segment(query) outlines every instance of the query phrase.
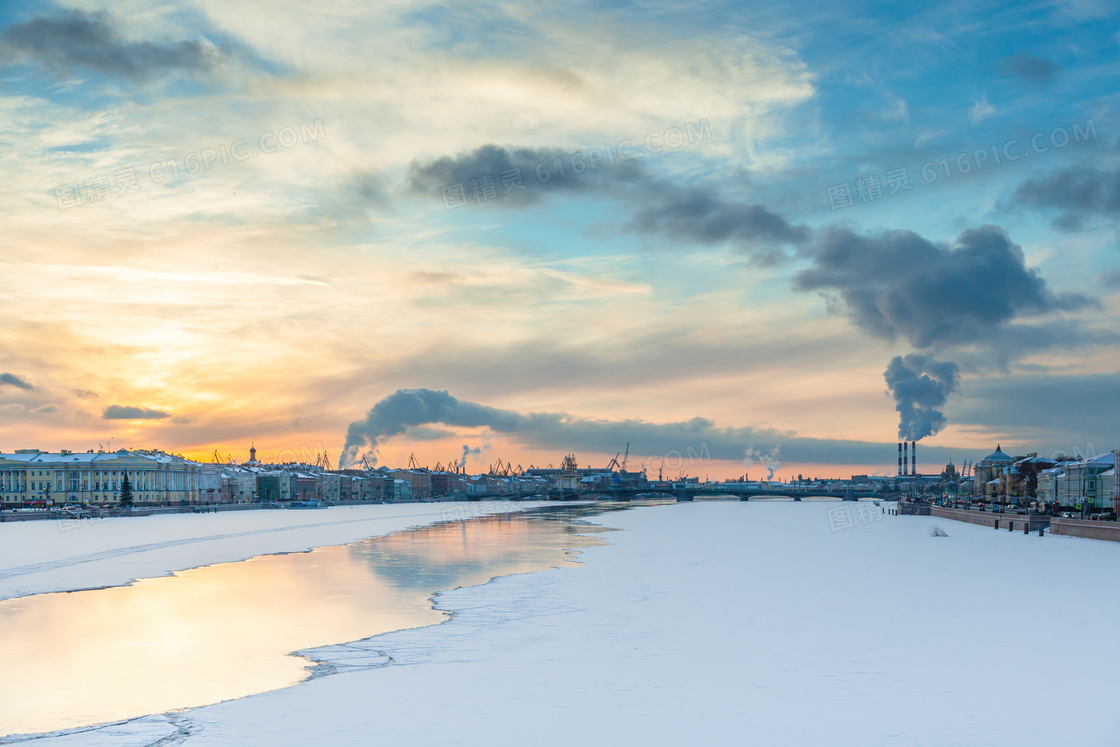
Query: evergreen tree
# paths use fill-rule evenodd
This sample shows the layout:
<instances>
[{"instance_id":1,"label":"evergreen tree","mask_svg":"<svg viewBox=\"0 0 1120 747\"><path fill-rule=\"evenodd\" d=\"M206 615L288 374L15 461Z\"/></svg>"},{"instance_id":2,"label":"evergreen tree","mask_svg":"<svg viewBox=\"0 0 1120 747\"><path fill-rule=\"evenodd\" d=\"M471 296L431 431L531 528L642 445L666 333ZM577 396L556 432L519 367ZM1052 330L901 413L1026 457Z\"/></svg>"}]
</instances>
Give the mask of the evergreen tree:
<instances>
[{"instance_id":1,"label":"evergreen tree","mask_svg":"<svg viewBox=\"0 0 1120 747\"><path fill-rule=\"evenodd\" d=\"M121 485L119 503L121 507L130 508L133 506L133 497L131 484L126 473L124 479Z\"/></svg>"}]
</instances>

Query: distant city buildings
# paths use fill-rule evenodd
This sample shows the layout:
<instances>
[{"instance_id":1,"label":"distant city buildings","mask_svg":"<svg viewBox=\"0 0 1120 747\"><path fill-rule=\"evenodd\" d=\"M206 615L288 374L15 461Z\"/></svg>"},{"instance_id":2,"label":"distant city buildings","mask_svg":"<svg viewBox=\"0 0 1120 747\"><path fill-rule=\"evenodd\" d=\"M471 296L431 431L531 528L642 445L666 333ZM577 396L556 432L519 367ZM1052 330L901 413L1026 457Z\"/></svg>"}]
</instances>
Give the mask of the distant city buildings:
<instances>
[{"instance_id":1,"label":"distant city buildings","mask_svg":"<svg viewBox=\"0 0 1120 747\"><path fill-rule=\"evenodd\" d=\"M793 490L799 495L902 496L1024 504L1033 501L1049 505L1082 506L1102 511L1120 509L1116 480L1116 451L1081 459L1007 455L1000 446L972 466L967 459L962 470L950 461L939 474L917 474L912 453L907 475L854 475L849 479L798 478L787 483L742 479L702 482L696 477L650 481L644 472L609 468L576 468L573 461L557 468L514 470L507 466L472 476L456 468L431 470L411 464L409 468L331 469L327 462L268 464L257 461L255 448L251 448L249 460L202 463L157 450L58 452L24 449L0 456L0 504L5 508L63 506L113 506L119 501L122 484L128 477L136 506L311 502L337 503L532 497L550 494L565 497L610 494L636 496L646 491L708 493L776 495Z\"/></svg>"}]
</instances>

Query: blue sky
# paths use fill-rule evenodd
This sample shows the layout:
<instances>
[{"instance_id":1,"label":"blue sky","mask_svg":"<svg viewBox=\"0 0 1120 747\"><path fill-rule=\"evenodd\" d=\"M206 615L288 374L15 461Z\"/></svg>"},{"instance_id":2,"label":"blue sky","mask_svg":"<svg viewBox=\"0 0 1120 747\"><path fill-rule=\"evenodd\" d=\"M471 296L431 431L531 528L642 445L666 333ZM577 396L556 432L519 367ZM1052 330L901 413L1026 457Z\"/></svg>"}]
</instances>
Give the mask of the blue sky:
<instances>
[{"instance_id":1,"label":"blue sky","mask_svg":"<svg viewBox=\"0 0 1120 747\"><path fill-rule=\"evenodd\" d=\"M580 448L591 463L631 442L649 455L709 442L720 447L704 471L731 476L754 466L743 454L778 449L785 473L891 470L896 431L913 429L930 461L984 456L996 440L1022 453L1120 444L1120 428L1098 414L1120 405L1116 327L1120 271L1117 255L1117 15L1108 3L783 5L683 4L322 3L156 3L128 0L110 5L0 4L0 111L5 173L0 261L12 283L0 326L6 359L0 368L31 388L0 383L0 448L92 448L108 441L201 454L243 450L249 441L276 453L313 443L393 463L478 448L477 466L498 457L542 465ZM403 413L397 425L350 429L399 390L437 391L505 413L557 415L542 432L503 432L485 417L450 425ZM474 200L469 180L489 174L497 182L494 198ZM105 416L114 405L168 414L129 421ZM499 171L515 166L526 189L503 194ZM134 188L96 192L102 174L135 179ZM467 203L449 211L439 188L459 183ZM909 374L888 393L884 372L895 357ZM661 147L688 126L711 135ZM556 176L555 157L571 173L599 153L596 169Z\"/></svg>"}]
</instances>

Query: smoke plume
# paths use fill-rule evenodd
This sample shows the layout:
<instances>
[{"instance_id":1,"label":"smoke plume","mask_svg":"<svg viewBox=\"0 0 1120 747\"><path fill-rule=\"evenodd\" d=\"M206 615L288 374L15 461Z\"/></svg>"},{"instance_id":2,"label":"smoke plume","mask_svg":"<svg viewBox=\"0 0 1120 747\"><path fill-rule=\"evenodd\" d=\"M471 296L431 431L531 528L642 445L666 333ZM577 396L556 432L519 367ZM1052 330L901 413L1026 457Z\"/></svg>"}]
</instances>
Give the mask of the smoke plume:
<instances>
[{"instance_id":1,"label":"smoke plume","mask_svg":"<svg viewBox=\"0 0 1120 747\"><path fill-rule=\"evenodd\" d=\"M776 446L765 452L753 447L748 447L744 452L744 463L748 469L756 463L763 464L767 468L768 472L766 480L771 481L775 473L781 467L780 454L780 447Z\"/></svg>"},{"instance_id":2,"label":"smoke plume","mask_svg":"<svg viewBox=\"0 0 1120 747\"><path fill-rule=\"evenodd\" d=\"M679 453L684 444L705 444L712 459L738 463L744 456L744 445L749 445L748 455L769 469L771 478L780 467L779 452L786 461L835 464L872 464L881 457L883 444L865 441L803 437L793 433L753 427L719 427L711 420L699 417L677 422L655 423L637 419L610 420L586 418L561 412L517 412L458 399L445 390L399 389L376 403L363 418L350 423L340 464L347 466L360 462L363 451L368 459L374 457L378 449L391 438L409 433L417 426L441 424L450 428L486 429L477 448L479 454L487 452L486 434L495 434L523 447L567 453L574 449L612 455L629 442L633 453ZM949 459L951 452L935 449L927 452L930 458Z\"/></svg>"},{"instance_id":3,"label":"smoke plume","mask_svg":"<svg viewBox=\"0 0 1120 747\"><path fill-rule=\"evenodd\" d=\"M462 444L462 456L458 466L462 469L466 467L468 457L471 455L478 456L481 454L482 449L479 447L470 448L467 444Z\"/></svg>"},{"instance_id":4,"label":"smoke plume","mask_svg":"<svg viewBox=\"0 0 1120 747\"><path fill-rule=\"evenodd\" d=\"M956 363L934 361L932 357L919 354L909 354L905 356L894 356L884 373L889 392L895 401L897 410L900 414L898 435L901 439L916 441L939 432L946 425L946 416L936 408L944 405L949 394L957 389L959 378L959 369Z\"/></svg>"}]
</instances>

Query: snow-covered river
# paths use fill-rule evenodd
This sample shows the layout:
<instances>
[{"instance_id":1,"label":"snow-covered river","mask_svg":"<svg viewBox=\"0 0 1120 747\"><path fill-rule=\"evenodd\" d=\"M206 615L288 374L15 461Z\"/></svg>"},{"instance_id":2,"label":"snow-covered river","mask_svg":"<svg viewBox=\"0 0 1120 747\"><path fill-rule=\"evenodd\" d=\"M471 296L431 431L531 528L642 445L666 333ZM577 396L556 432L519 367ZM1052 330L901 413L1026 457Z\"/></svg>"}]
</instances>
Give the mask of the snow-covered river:
<instances>
[{"instance_id":1,"label":"snow-covered river","mask_svg":"<svg viewBox=\"0 0 1120 747\"><path fill-rule=\"evenodd\" d=\"M447 522L302 553L258 556L244 561L205 566L164 577L142 579L128 586L29 596L0 602L0 735L49 731L227 700L291 685L307 677L309 661L291 652L442 622L447 614L431 608L432 592L484 583L494 577L571 564L568 548L585 547L596 540L576 534L597 528L571 522L589 508L565 507Z\"/></svg>"}]
</instances>

